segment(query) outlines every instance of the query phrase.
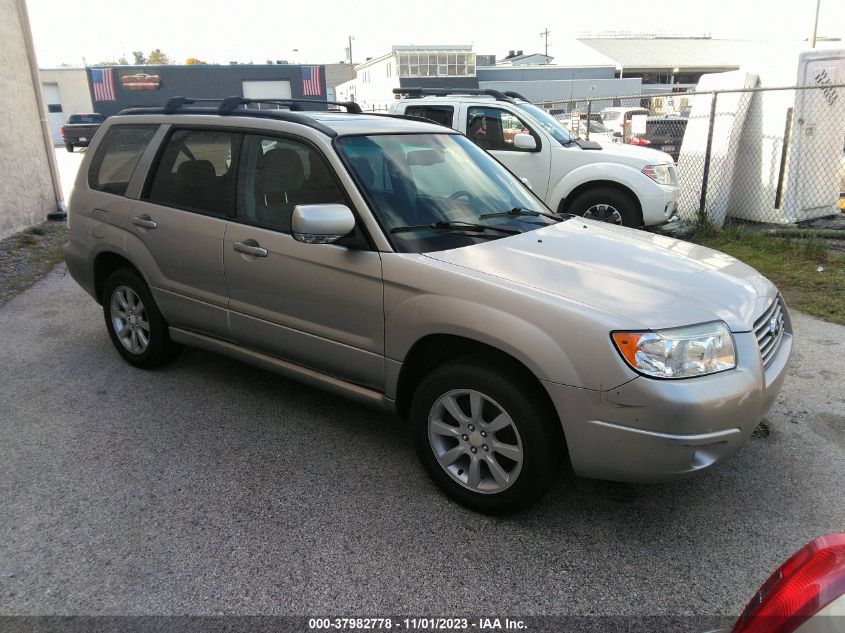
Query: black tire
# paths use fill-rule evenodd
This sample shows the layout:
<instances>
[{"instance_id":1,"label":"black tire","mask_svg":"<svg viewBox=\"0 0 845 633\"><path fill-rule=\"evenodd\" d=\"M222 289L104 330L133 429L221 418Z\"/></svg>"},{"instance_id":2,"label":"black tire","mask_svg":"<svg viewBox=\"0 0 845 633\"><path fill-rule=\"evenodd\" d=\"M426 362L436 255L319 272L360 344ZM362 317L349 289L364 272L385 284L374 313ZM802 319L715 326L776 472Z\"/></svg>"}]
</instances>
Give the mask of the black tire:
<instances>
[{"instance_id":1,"label":"black tire","mask_svg":"<svg viewBox=\"0 0 845 633\"><path fill-rule=\"evenodd\" d=\"M510 514L526 508L539 500L555 479L560 462L555 456L566 451L558 419L548 411L537 388L516 371L491 370L482 358L469 358L452 362L435 369L422 380L413 397L409 417L410 433L420 461L431 479L451 498L469 508L482 513L494 515ZM473 491L460 483L439 464L429 437L429 415L438 399L448 392L457 389L469 389L478 391L491 398L510 416L521 440L523 455L522 464L515 481L501 492L486 493Z\"/></svg>"},{"instance_id":2,"label":"black tire","mask_svg":"<svg viewBox=\"0 0 845 633\"><path fill-rule=\"evenodd\" d=\"M619 212L619 220L604 220L625 226L636 228L642 226L642 217L636 200L630 195L615 188L604 186L597 186L586 190L577 195L568 206L568 212L572 214L582 216L589 210L599 205L606 205Z\"/></svg>"},{"instance_id":3,"label":"black tire","mask_svg":"<svg viewBox=\"0 0 845 633\"><path fill-rule=\"evenodd\" d=\"M182 346L172 341L170 337L167 324L158 309L146 283L134 269L124 268L116 271L109 276L104 285L102 300L104 317L109 335L115 348L126 361L136 367L147 369L161 365L170 361L181 351ZM139 315L144 317L149 328L147 345L141 352L135 353L126 347L118 335L112 317L112 299L116 290L122 287L129 288L141 301L143 308Z\"/></svg>"},{"instance_id":4,"label":"black tire","mask_svg":"<svg viewBox=\"0 0 845 633\"><path fill-rule=\"evenodd\" d=\"M71 143L65 143L65 147L67 152L71 152L71 154L74 150L74 145Z\"/></svg>"}]
</instances>

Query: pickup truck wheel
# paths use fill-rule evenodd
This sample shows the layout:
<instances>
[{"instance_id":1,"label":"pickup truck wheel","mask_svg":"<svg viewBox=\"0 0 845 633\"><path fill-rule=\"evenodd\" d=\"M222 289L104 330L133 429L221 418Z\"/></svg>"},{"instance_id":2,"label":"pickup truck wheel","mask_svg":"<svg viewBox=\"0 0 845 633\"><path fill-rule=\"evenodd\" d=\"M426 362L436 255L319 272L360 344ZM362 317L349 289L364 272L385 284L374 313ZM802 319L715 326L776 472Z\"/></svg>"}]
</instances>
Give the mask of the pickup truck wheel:
<instances>
[{"instance_id":1,"label":"pickup truck wheel","mask_svg":"<svg viewBox=\"0 0 845 633\"><path fill-rule=\"evenodd\" d=\"M75 151L74 150L74 145L71 143L65 143L65 145L66 151L71 152Z\"/></svg>"},{"instance_id":2,"label":"pickup truck wheel","mask_svg":"<svg viewBox=\"0 0 845 633\"><path fill-rule=\"evenodd\" d=\"M181 349L181 345L174 343L170 338L167 324L158 309L146 284L137 272L127 268L115 271L106 281L104 285L102 305L107 328L113 345L125 360L136 367L151 368L167 362L176 356Z\"/></svg>"},{"instance_id":3,"label":"pickup truck wheel","mask_svg":"<svg viewBox=\"0 0 845 633\"><path fill-rule=\"evenodd\" d=\"M430 477L448 496L471 509L488 514L506 514L518 511L536 502L554 481L556 454L566 449L549 426L552 422L533 389L517 373L494 371L468 358L440 366L423 379L414 395L410 412L410 430L419 459Z\"/></svg>"},{"instance_id":4,"label":"pickup truck wheel","mask_svg":"<svg viewBox=\"0 0 845 633\"><path fill-rule=\"evenodd\" d=\"M642 224L636 202L628 195L618 190L608 187L595 187L578 194L572 201L568 209L570 213L594 220L636 228Z\"/></svg>"}]
</instances>

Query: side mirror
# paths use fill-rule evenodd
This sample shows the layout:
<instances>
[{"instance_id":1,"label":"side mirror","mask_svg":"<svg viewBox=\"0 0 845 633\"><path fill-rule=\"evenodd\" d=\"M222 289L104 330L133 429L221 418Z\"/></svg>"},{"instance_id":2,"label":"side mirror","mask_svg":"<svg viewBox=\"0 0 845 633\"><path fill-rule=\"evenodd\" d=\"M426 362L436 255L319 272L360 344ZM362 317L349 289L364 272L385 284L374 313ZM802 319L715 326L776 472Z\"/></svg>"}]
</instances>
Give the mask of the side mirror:
<instances>
[{"instance_id":1,"label":"side mirror","mask_svg":"<svg viewBox=\"0 0 845 633\"><path fill-rule=\"evenodd\" d=\"M293 211L291 223L293 237L298 241L311 244L330 244L349 234L355 228L355 219L353 213L347 206L340 204L307 204L296 206Z\"/></svg>"},{"instance_id":2,"label":"side mirror","mask_svg":"<svg viewBox=\"0 0 845 633\"><path fill-rule=\"evenodd\" d=\"M535 150L537 146L536 139L531 134L523 133L518 133L514 135L513 140L514 148L521 150Z\"/></svg>"}]
</instances>

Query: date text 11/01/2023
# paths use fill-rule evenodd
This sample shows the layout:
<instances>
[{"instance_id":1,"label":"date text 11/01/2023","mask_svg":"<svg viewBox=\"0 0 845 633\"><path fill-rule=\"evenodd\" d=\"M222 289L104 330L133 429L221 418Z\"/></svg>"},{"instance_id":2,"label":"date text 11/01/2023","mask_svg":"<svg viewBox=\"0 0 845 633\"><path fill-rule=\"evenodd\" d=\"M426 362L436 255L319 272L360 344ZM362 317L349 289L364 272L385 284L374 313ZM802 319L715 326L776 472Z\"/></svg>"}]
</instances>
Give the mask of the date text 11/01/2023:
<instances>
[{"instance_id":1,"label":"date text 11/01/2023","mask_svg":"<svg viewBox=\"0 0 845 633\"><path fill-rule=\"evenodd\" d=\"M403 629L415 631L440 630L445 631L497 631L504 630L519 631L527 629L526 623L519 619L492 617L468 618L445 618L433 617L411 618L345 617L329 617L325 618L308 618L308 628L312 630L380 630Z\"/></svg>"}]
</instances>

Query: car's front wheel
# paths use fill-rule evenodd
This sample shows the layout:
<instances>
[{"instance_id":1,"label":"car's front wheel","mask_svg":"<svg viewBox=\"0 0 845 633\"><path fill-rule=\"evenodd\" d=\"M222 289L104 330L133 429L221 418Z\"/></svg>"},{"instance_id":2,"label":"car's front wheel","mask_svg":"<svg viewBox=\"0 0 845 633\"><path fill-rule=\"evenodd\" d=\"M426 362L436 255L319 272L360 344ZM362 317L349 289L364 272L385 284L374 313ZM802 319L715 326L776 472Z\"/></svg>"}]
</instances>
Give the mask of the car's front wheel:
<instances>
[{"instance_id":1,"label":"car's front wheel","mask_svg":"<svg viewBox=\"0 0 845 633\"><path fill-rule=\"evenodd\" d=\"M537 392L518 372L494 371L482 363L467 359L447 364L433 371L423 379L413 398L410 414L411 433L417 453L427 473L446 494L467 507L489 514L506 514L528 507L541 497L554 479L559 455L565 451L564 444Z\"/></svg>"},{"instance_id":2,"label":"car's front wheel","mask_svg":"<svg viewBox=\"0 0 845 633\"><path fill-rule=\"evenodd\" d=\"M601 186L589 189L578 194L569 205L568 210L572 214L582 216L589 219L635 228L640 226L642 222L637 203L632 196L612 187Z\"/></svg>"},{"instance_id":3,"label":"car's front wheel","mask_svg":"<svg viewBox=\"0 0 845 633\"><path fill-rule=\"evenodd\" d=\"M109 276L104 285L102 301L105 320L112 343L124 359L131 364L143 368L151 368L171 360L180 351L181 346L170 339L167 324L159 311L145 282L135 270L125 268L116 271Z\"/></svg>"}]
</instances>

